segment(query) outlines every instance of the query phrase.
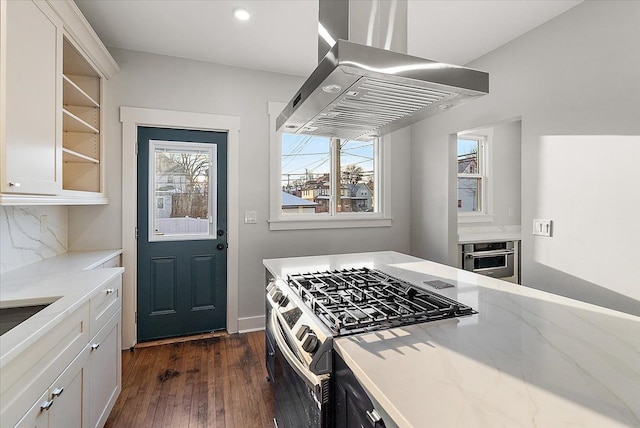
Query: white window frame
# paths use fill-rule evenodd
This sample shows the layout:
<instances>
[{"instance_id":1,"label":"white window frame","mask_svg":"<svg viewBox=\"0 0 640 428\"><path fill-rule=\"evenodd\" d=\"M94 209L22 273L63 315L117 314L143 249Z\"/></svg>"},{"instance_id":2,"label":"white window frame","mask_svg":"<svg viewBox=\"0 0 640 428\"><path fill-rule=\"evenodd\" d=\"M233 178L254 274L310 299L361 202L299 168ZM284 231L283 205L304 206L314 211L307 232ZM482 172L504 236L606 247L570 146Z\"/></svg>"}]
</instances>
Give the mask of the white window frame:
<instances>
[{"instance_id":1,"label":"white window frame","mask_svg":"<svg viewBox=\"0 0 640 428\"><path fill-rule=\"evenodd\" d=\"M368 213L335 213L335 207L331 208L330 214L305 214L283 213L281 208L282 204L281 168L282 160L282 133L276 131L276 119L287 104L269 101L268 106L270 129L270 211L269 224L270 230L289 230L368 227L391 227L392 219L390 212L390 175L389 136L380 137L375 145L375 179L374 198L377 208L376 212ZM337 194L331 189L332 194Z\"/></svg>"},{"instance_id":2,"label":"white window frame","mask_svg":"<svg viewBox=\"0 0 640 428\"><path fill-rule=\"evenodd\" d=\"M467 223L492 222L494 217L493 212L493 187L491 178L492 174L492 158L491 141L492 137L491 132L482 135L471 132L457 133L456 140L456 155L457 151L458 139L466 139L479 141L478 165L478 173L472 174L456 173L456 201L458 200L457 196L458 178L481 178L480 195L481 210L473 212L458 212L458 223Z\"/></svg>"}]
</instances>

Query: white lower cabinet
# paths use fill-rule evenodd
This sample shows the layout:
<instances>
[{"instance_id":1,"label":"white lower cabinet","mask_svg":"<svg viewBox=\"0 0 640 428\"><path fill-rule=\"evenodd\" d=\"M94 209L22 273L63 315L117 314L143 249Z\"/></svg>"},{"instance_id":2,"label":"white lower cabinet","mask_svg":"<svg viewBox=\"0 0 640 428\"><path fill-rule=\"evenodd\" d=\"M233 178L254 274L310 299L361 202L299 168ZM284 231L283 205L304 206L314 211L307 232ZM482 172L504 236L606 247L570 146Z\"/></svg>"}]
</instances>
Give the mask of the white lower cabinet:
<instances>
[{"instance_id":1,"label":"white lower cabinet","mask_svg":"<svg viewBox=\"0 0 640 428\"><path fill-rule=\"evenodd\" d=\"M104 426L119 394L121 387L121 340L120 336L121 310L118 310L102 329L98 332L89 345L90 350L89 367L89 426L92 428Z\"/></svg>"},{"instance_id":2,"label":"white lower cabinet","mask_svg":"<svg viewBox=\"0 0 640 428\"><path fill-rule=\"evenodd\" d=\"M39 427L60 428L85 427L88 415L85 404L88 400L87 375L87 370L89 358L89 349L87 346L53 383L29 410L25 416L18 422L17 427L24 428Z\"/></svg>"},{"instance_id":3,"label":"white lower cabinet","mask_svg":"<svg viewBox=\"0 0 640 428\"><path fill-rule=\"evenodd\" d=\"M24 351L4 368L0 380L0 427L41 428L98 428L103 427L121 390L121 275L97 289L91 299L60 321L47 336Z\"/></svg>"}]
</instances>

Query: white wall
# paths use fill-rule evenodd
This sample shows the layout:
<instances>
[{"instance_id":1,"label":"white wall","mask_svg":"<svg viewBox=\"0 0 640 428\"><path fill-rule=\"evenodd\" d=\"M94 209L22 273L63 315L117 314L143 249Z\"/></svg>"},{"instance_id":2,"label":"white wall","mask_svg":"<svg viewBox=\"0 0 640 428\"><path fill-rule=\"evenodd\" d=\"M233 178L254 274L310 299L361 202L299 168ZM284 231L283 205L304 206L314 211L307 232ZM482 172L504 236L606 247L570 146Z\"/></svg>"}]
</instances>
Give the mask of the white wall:
<instances>
[{"instance_id":1,"label":"white wall","mask_svg":"<svg viewBox=\"0 0 640 428\"><path fill-rule=\"evenodd\" d=\"M468 65L490 73L490 95L412 126L412 201L418 201L412 205L412 251L415 255L450 264L455 264L455 193L450 183L456 178L449 161L452 149L451 135L461 130L477 128L514 117L522 117L522 280L524 284L640 315L639 262L632 260L640 234L640 193L631 185L637 182L637 173L628 160L640 158L640 18L640 1L587 1ZM532 218L554 219L554 238L532 237Z\"/></svg>"},{"instance_id":2,"label":"white wall","mask_svg":"<svg viewBox=\"0 0 640 428\"><path fill-rule=\"evenodd\" d=\"M238 116L241 122L240 141L240 193L239 198L240 228L238 237L229 237L230 245L239 245L240 260L239 281L239 317L260 323L264 314L264 271L261 259L278 257L381 250L409 251L409 172L407 168L409 156L409 131L398 133L398 138L394 138L391 160L394 170L392 181L393 194L392 203L393 227L348 230L284 231L269 231L267 221L269 210L269 121L267 106L269 101L287 102L302 83L303 78L126 50L109 49L122 70L109 83L107 95L107 129L109 142L107 148L108 175L107 192L111 202L107 207L71 207L69 215L69 245L74 250L93 248L112 248L121 246L121 163L122 141L118 110L120 106L126 106L186 111ZM258 224L243 224L243 214L246 210L258 212Z\"/></svg>"}]
</instances>

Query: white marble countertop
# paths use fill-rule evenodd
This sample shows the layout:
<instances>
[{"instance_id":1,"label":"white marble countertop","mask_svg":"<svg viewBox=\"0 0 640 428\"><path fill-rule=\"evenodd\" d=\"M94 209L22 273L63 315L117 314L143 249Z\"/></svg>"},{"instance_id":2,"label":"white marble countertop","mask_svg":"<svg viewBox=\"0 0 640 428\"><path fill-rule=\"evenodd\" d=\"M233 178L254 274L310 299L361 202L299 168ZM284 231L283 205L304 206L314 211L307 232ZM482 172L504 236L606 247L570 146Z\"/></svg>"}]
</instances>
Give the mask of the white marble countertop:
<instances>
[{"instance_id":1,"label":"white marble countertop","mask_svg":"<svg viewBox=\"0 0 640 428\"><path fill-rule=\"evenodd\" d=\"M391 426L410 427L438 426L453 427L595 427L640 426L640 318L604 308L393 252L265 260L265 266L275 275L319 269L334 269L352 266L372 266L419 286L425 281L436 279L451 283L456 287L434 291L473 307L479 313L469 316L335 339L335 349L345 360Z\"/></svg>"},{"instance_id":2,"label":"white marble countertop","mask_svg":"<svg viewBox=\"0 0 640 428\"><path fill-rule=\"evenodd\" d=\"M122 253L122 249L111 249L107 250L96 250L90 251L68 252L13 270L0 274L0 285L19 282L23 283L32 281L38 277L55 275L59 274L93 269L114 257Z\"/></svg>"},{"instance_id":3,"label":"white marble countertop","mask_svg":"<svg viewBox=\"0 0 640 428\"><path fill-rule=\"evenodd\" d=\"M62 319L88 300L95 290L123 273L123 268L92 269L121 253L121 249L89 252L68 253L15 270L4 273L0 277L0 307L26 306L52 303L25 321L0 336L0 370L25 349L45 335Z\"/></svg>"}]
</instances>

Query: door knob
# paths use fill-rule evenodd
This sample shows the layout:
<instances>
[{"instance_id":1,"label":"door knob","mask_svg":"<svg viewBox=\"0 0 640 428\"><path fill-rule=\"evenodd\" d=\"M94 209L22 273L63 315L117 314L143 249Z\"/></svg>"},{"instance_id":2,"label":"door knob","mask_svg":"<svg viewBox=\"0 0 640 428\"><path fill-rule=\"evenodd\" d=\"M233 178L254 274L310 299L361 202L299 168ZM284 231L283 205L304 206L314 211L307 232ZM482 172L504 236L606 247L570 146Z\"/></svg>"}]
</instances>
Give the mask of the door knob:
<instances>
[{"instance_id":1,"label":"door knob","mask_svg":"<svg viewBox=\"0 0 640 428\"><path fill-rule=\"evenodd\" d=\"M217 244L216 248L219 250L224 250L226 247L226 245L221 243L219 244Z\"/></svg>"}]
</instances>

